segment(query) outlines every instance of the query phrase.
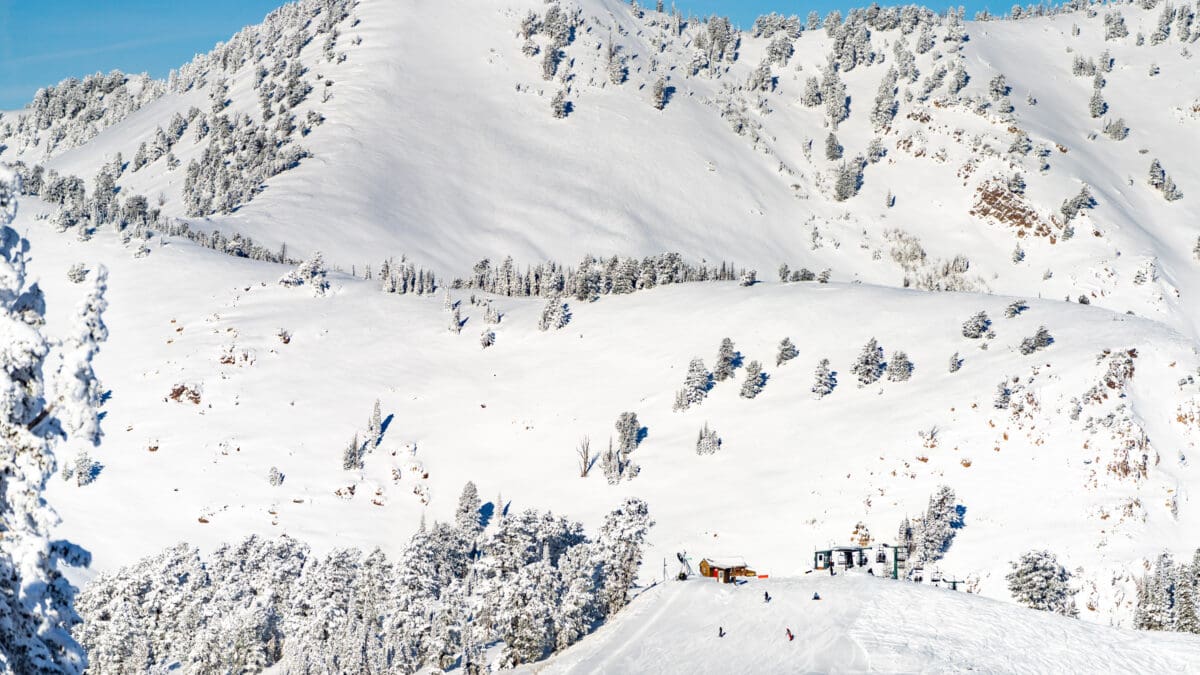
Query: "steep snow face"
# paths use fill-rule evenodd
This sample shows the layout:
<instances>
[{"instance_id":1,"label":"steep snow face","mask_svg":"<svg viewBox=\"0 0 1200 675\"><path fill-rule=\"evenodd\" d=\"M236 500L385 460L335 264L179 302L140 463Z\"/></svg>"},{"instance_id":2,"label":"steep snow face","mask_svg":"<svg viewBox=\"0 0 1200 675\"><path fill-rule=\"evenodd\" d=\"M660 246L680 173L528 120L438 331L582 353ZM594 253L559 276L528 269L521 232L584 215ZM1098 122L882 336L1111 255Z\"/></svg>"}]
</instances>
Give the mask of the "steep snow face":
<instances>
[{"instance_id":1,"label":"steep snow face","mask_svg":"<svg viewBox=\"0 0 1200 675\"><path fill-rule=\"evenodd\" d=\"M1188 191L1200 192L1200 175L1187 159L1196 153L1196 93L1178 83L1192 72L1187 40L1178 30L1162 43L1136 45L1136 35L1153 33L1159 11L1120 6L1130 35L1105 41L1104 13L1078 13L1008 22L966 22L966 42L955 40L946 24L931 28L931 48L921 53L922 31L871 30L862 64L840 70L849 100L849 119L831 128L825 105L803 105L807 78L820 78L835 43L824 29L803 31L786 63L770 62L766 81L752 78L775 38L742 34L728 57L703 67L707 25L650 11L638 19L618 0L584 0L560 5L578 20L553 79L543 80L547 35L534 33L535 57L525 56L519 30L526 11L543 18L551 6L541 2L457 3L360 1L339 28L336 60L327 59L318 39L299 50L314 91L295 112L317 111L326 121L297 142L313 154L298 167L268 180L266 191L232 214L194 221L195 226L247 233L274 249L286 242L295 255L322 249L330 261L347 269L403 254L445 276L465 275L475 260L513 255L520 265L550 258L571 264L585 253L632 255L677 251L691 259L734 260L769 277L780 263L832 271L834 279L1078 299L1157 318L1195 335L1198 324L1187 298L1199 291ZM128 159L173 113L206 107L212 81L189 92L167 94L77 149L51 159L48 166L87 176L118 149ZM175 151L181 167L170 171L163 160L121 178L122 189L162 198L166 214L185 215L181 191L186 165L204 149L187 134ZM824 147L833 131L848 163L869 155L872 140L885 155L864 167L859 193L841 202L834 198L839 160L826 160ZM229 114L260 116L253 63L246 63L229 77ZM913 56L912 76L898 79L894 120L879 122L872 108L886 71L902 66L898 42ZM1186 196L1171 203L1146 183L1155 157ZM1076 57L1100 71L1105 112L1096 119L1088 112L1094 76L1072 74ZM1068 223L1059 208L1086 185L1096 201ZM610 77L609 48L626 60L624 82ZM660 77L670 93L663 111L652 106L652 93ZM564 119L553 117L550 101L561 90L571 110ZM1130 130L1120 142L1100 131L1121 117ZM1023 174L1024 196L998 187L1015 173ZM1006 76L1007 97L991 94L996 75ZM951 91L960 66L967 83ZM898 230L919 247L900 247Z\"/></svg>"},{"instance_id":2,"label":"steep snow face","mask_svg":"<svg viewBox=\"0 0 1200 675\"><path fill-rule=\"evenodd\" d=\"M672 582L645 591L628 609L592 637L528 671L547 673L611 673L656 671L668 664L672 672L716 673L873 672L1137 672L1188 671L1200 656L1200 640L1193 636L1144 633L1105 628L960 593L858 576L812 578L759 581L733 587L702 579ZM762 591L770 593L771 601L764 604Z\"/></svg>"}]
</instances>

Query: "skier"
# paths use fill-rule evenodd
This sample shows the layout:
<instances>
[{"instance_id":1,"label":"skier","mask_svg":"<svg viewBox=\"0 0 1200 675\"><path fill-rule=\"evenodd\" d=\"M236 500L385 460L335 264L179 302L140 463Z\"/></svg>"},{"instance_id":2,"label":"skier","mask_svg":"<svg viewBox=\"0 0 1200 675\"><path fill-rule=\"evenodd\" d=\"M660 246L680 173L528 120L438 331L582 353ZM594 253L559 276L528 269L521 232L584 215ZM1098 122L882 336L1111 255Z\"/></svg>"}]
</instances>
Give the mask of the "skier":
<instances>
[{"instance_id":1,"label":"skier","mask_svg":"<svg viewBox=\"0 0 1200 675\"><path fill-rule=\"evenodd\" d=\"M829 565L831 566L829 568L830 576L835 576L835 570L833 565Z\"/></svg>"},{"instance_id":2,"label":"skier","mask_svg":"<svg viewBox=\"0 0 1200 675\"><path fill-rule=\"evenodd\" d=\"M794 635L790 629L791 628L786 628L786 635L789 641L793 641L794 639Z\"/></svg>"},{"instance_id":3,"label":"skier","mask_svg":"<svg viewBox=\"0 0 1200 675\"><path fill-rule=\"evenodd\" d=\"M725 634L723 627L719 627L718 638L723 638Z\"/></svg>"},{"instance_id":4,"label":"skier","mask_svg":"<svg viewBox=\"0 0 1200 675\"><path fill-rule=\"evenodd\" d=\"M815 600L819 600L821 599L818 592L814 592L812 599Z\"/></svg>"}]
</instances>

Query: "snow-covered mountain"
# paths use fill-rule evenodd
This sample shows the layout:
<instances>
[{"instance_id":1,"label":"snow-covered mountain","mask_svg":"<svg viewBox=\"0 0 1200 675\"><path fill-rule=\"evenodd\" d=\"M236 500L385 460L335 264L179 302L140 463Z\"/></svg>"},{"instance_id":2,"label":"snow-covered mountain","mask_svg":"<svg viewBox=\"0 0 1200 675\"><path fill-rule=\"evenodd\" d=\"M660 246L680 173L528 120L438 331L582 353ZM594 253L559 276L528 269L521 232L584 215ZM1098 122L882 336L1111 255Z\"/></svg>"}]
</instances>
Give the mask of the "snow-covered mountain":
<instances>
[{"instance_id":1,"label":"snow-covered mountain","mask_svg":"<svg viewBox=\"0 0 1200 675\"><path fill-rule=\"evenodd\" d=\"M19 162L27 193L14 226L29 238L53 333L70 331L71 307L87 293L68 268L108 266L108 338L94 364L107 391L94 482L54 481L48 497L63 519L58 534L93 551L94 571L114 570L184 539L207 551L251 533L295 535L320 551L344 545L399 554L421 520L450 520L463 483L475 481L486 500L565 513L593 527L627 496L645 499L653 519L642 579L656 579L676 553L741 555L776 578L804 573L816 547L856 540L895 544L902 520L921 518L940 485L952 487L960 510L945 557L926 563L986 596L1008 600L1010 563L1029 550L1051 549L1070 573L1081 618L1128 627L1137 623L1139 582L1177 574L1200 545L1195 443L1200 430L1200 283L1194 201L1200 198L1200 84L1193 62L1193 6L1113 4L1030 11L1017 20L970 20L910 8L869 10L831 19L763 18L750 30L606 0L471 2L306 0L283 8L160 82L115 75L62 84L0 121L0 161ZM626 455L602 459L622 413L635 412L645 435ZM692 359L717 372L722 339L732 340L734 378L696 387ZM362 446L375 400L386 423L382 444L355 466L344 450ZM584 436L600 463L582 479L576 454ZM292 265L320 250L333 270L312 263L278 283ZM783 338L795 344L795 358L778 360Z\"/></svg>"}]
</instances>

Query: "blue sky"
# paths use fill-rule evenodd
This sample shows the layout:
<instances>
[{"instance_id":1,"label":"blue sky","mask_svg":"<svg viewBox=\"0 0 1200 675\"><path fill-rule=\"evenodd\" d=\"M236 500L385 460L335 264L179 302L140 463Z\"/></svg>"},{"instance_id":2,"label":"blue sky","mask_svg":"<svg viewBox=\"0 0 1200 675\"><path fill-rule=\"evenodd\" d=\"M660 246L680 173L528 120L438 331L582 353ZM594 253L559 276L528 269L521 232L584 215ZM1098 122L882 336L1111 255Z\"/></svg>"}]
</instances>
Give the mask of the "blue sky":
<instances>
[{"instance_id":1,"label":"blue sky","mask_svg":"<svg viewBox=\"0 0 1200 675\"><path fill-rule=\"evenodd\" d=\"M196 52L205 52L247 24L256 23L284 0L0 0L0 110L20 108L30 100L37 89L68 77L119 69L131 73L147 72L156 77L164 77L170 69L188 61ZM823 14L831 9L865 5L865 1L818 0L805 3L788 0L676 0L682 12L703 16L721 13L747 29L757 15L773 11L804 16L813 8ZM986 4L980 0L967 3L968 16ZM939 10L944 6L930 1L929 6ZM642 0L643 6L652 6L653 0Z\"/></svg>"},{"instance_id":2,"label":"blue sky","mask_svg":"<svg viewBox=\"0 0 1200 675\"><path fill-rule=\"evenodd\" d=\"M37 89L68 77L115 69L131 72L145 72L163 78L171 69L188 61L196 52L204 52L245 25L256 23L284 0L0 0L0 110L19 108L29 101Z\"/></svg>"}]
</instances>

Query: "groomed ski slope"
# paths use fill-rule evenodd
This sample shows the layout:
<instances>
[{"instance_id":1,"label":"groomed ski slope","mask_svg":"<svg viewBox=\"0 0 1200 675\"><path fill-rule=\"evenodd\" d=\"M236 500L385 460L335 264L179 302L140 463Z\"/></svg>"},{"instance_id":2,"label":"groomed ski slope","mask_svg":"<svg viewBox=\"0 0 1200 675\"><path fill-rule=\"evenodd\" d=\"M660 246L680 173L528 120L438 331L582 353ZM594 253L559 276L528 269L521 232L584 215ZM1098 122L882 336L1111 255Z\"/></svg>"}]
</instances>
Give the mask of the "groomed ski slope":
<instances>
[{"instance_id":1,"label":"groomed ski slope","mask_svg":"<svg viewBox=\"0 0 1200 675\"><path fill-rule=\"evenodd\" d=\"M664 672L697 674L826 672L1151 673L1195 672L1200 666L1200 637L1113 629L963 593L854 574L831 577L815 574L798 578L757 580L733 586L701 578L668 582L647 589L624 612L587 639L546 662L523 672L554 673L641 673ZM796 636L792 642L785 637L788 627ZM724 628L725 636L718 639L718 627ZM764 590L773 598L764 604Z\"/></svg>"}]
</instances>

